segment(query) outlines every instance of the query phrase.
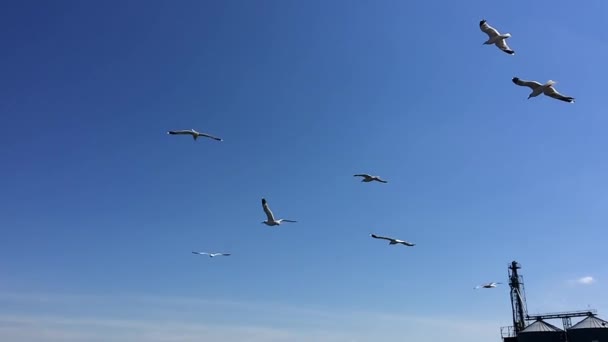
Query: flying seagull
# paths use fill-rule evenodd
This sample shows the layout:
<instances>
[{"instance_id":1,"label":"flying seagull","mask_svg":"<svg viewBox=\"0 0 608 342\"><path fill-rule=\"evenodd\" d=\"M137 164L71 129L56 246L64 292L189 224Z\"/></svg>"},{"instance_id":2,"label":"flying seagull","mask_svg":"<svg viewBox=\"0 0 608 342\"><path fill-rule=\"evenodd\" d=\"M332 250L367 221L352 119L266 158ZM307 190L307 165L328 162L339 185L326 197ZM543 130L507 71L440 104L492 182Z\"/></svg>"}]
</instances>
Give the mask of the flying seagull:
<instances>
[{"instance_id":1,"label":"flying seagull","mask_svg":"<svg viewBox=\"0 0 608 342\"><path fill-rule=\"evenodd\" d=\"M272 212L269 207L267 202L265 198L262 198L262 205L263 209L267 216L267 220L262 222L263 223L269 226L277 226L281 224L283 222L289 222L294 223L298 221L283 219L275 219L275 218Z\"/></svg>"},{"instance_id":2,"label":"flying seagull","mask_svg":"<svg viewBox=\"0 0 608 342\"><path fill-rule=\"evenodd\" d=\"M370 234L371 237L377 239L381 239L390 241L389 244L390 245L401 244L408 246L415 246L415 244L405 241L388 237L378 236L374 234Z\"/></svg>"},{"instance_id":3,"label":"flying seagull","mask_svg":"<svg viewBox=\"0 0 608 342\"><path fill-rule=\"evenodd\" d=\"M193 251L192 253L194 254L203 255L207 255L212 258L212 257L219 256L229 256L232 254L228 253L213 253L201 252L197 252Z\"/></svg>"},{"instance_id":4,"label":"flying seagull","mask_svg":"<svg viewBox=\"0 0 608 342\"><path fill-rule=\"evenodd\" d=\"M501 34L493 27L488 24L486 20L481 20L479 24L481 31L487 34L489 37L487 41L482 44L485 45L490 45L494 44L501 50L511 55L515 54L514 50L510 49L506 42L506 39L511 37L510 33Z\"/></svg>"},{"instance_id":5,"label":"flying seagull","mask_svg":"<svg viewBox=\"0 0 608 342\"><path fill-rule=\"evenodd\" d=\"M480 285L475 287L474 289L485 288L496 288L498 284L503 284L500 282L491 282L491 283Z\"/></svg>"},{"instance_id":6,"label":"flying seagull","mask_svg":"<svg viewBox=\"0 0 608 342\"><path fill-rule=\"evenodd\" d=\"M383 183L387 183L387 181L381 179L380 177L376 176L372 176L368 174L355 174L354 177L363 177L362 182L368 182L377 181Z\"/></svg>"},{"instance_id":7,"label":"flying seagull","mask_svg":"<svg viewBox=\"0 0 608 342\"><path fill-rule=\"evenodd\" d=\"M196 130L192 129L188 130L184 130L170 131L166 132L171 135L191 135L195 141L199 137L204 137L212 139L219 141L223 141L223 139L204 133L197 132Z\"/></svg>"},{"instance_id":8,"label":"flying seagull","mask_svg":"<svg viewBox=\"0 0 608 342\"><path fill-rule=\"evenodd\" d=\"M563 101L571 103L575 102L575 98L565 96L561 94L553 87L557 82L550 80L544 84L534 81L523 80L517 77L513 77L512 82L520 86L526 86L532 89L532 93L529 94L528 99L535 97L541 94Z\"/></svg>"}]
</instances>

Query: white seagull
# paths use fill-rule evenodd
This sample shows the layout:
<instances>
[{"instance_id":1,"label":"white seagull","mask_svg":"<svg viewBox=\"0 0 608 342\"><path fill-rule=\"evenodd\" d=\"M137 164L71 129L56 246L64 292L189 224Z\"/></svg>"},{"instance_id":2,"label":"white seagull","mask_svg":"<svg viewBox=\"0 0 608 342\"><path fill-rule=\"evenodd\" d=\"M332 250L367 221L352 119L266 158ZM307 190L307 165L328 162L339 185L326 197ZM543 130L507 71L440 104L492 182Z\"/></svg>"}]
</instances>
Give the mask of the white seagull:
<instances>
[{"instance_id":1,"label":"white seagull","mask_svg":"<svg viewBox=\"0 0 608 342\"><path fill-rule=\"evenodd\" d=\"M267 216L267 220L262 222L263 223L269 226L277 226L281 224L283 222L289 222L294 223L298 221L283 219L275 219L275 218L272 212L269 207L267 202L265 198L262 198L262 205L263 209Z\"/></svg>"},{"instance_id":2,"label":"white seagull","mask_svg":"<svg viewBox=\"0 0 608 342\"><path fill-rule=\"evenodd\" d=\"M374 234L370 234L371 237L377 239L389 240L389 245L402 244L408 246L415 246L415 244L405 241L388 237L378 236Z\"/></svg>"},{"instance_id":3,"label":"white seagull","mask_svg":"<svg viewBox=\"0 0 608 342\"><path fill-rule=\"evenodd\" d=\"M199 137L204 137L212 139L219 141L223 141L223 139L218 137L213 136L209 134L203 133L201 133L193 129L189 129L191 130L186 130L168 131L167 133L171 135L191 135L195 141Z\"/></svg>"},{"instance_id":4,"label":"white seagull","mask_svg":"<svg viewBox=\"0 0 608 342\"><path fill-rule=\"evenodd\" d=\"M501 34L493 27L489 25L485 19L480 21L479 25L482 32L486 33L490 37L487 41L482 44L485 45L491 45L493 44L503 51L511 55L515 53L512 49L510 49L506 42L506 39L511 37L510 33Z\"/></svg>"},{"instance_id":5,"label":"white seagull","mask_svg":"<svg viewBox=\"0 0 608 342\"><path fill-rule=\"evenodd\" d=\"M490 283L489 283L477 286L473 289L486 288L496 288L498 284L503 284L500 282L492 282Z\"/></svg>"},{"instance_id":6,"label":"white seagull","mask_svg":"<svg viewBox=\"0 0 608 342\"><path fill-rule=\"evenodd\" d=\"M193 251L192 253L194 254L203 255L207 255L212 258L212 257L219 256L229 256L232 254L228 253L213 253L201 252L197 252Z\"/></svg>"},{"instance_id":7,"label":"white seagull","mask_svg":"<svg viewBox=\"0 0 608 342\"><path fill-rule=\"evenodd\" d=\"M362 182L368 182L377 181L383 183L387 183L387 181L381 179L380 177L376 176L372 176L368 174L355 174L354 177L363 177Z\"/></svg>"},{"instance_id":8,"label":"white seagull","mask_svg":"<svg viewBox=\"0 0 608 342\"><path fill-rule=\"evenodd\" d=\"M512 82L519 86L526 86L532 89L532 93L529 94L528 99L535 97L541 94L563 101L571 103L575 102L575 98L562 95L553 87L557 82L550 80L543 84L535 81L523 80L517 77L513 77Z\"/></svg>"}]
</instances>

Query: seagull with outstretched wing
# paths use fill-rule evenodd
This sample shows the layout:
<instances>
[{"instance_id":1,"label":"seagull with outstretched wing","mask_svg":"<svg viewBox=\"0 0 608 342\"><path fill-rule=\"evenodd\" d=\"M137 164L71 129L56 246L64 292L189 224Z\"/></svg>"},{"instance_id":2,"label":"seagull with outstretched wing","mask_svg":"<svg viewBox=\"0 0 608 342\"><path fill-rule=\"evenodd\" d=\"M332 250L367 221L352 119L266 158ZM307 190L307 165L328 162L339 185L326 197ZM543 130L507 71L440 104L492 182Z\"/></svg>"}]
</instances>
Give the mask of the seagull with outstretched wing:
<instances>
[{"instance_id":1,"label":"seagull with outstretched wing","mask_svg":"<svg viewBox=\"0 0 608 342\"><path fill-rule=\"evenodd\" d=\"M218 137L216 137L206 133L202 133L192 129L189 130L182 130L168 131L167 133L171 135L191 135L195 141L196 139L197 141L198 137L204 137L212 139L219 141L223 141L223 139Z\"/></svg>"},{"instance_id":2,"label":"seagull with outstretched wing","mask_svg":"<svg viewBox=\"0 0 608 342\"><path fill-rule=\"evenodd\" d=\"M406 241L388 237L379 236L372 233L372 234L369 235L373 238L378 239L388 240L389 241L389 245L402 244L406 246L415 246L415 244Z\"/></svg>"},{"instance_id":3,"label":"seagull with outstretched wing","mask_svg":"<svg viewBox=\"0 0 608 342\"><path fill-rule=\"evenodd\" d=\"M528 99L538 96L541 94L566 102L572 103L575 102L575 98L563 95L558 92L554 87L557 82L552 80L548 80L544 85L536 81L524 80L517 77L513 77L512 80L513 83L519 86L524 86L529 87L533 91L529 94Z\"/></svg>"},{"instance_id":4,"label":"seagull with outstretched wing","mask_svg":"<svg viewBox=\"0 0 608 342\"><path fill-rule=\"evenodd\" d=\"M499 284L503 284L500 282L492 282L490 283L489 283L477 286L473 289L486 288L496 288Z\"/></svg>"},{"instance_id":5,"label":"seagull with outstretched wing","mask_svg":"<svg viewBox=\"0 0 608 342\"><path fill-rule=\"evenodd\" d=\"M207 255L212 258L216 256L229 256L232 254L228 253L216 253L200 252L192 251L193 254L203 255Z\"/></svg>"},{"instance_id":6,"label":"seagull with outstretched wing","mask_svg":"<svg viewBox=\"0 0 608 342\"><path fill-rule=\"evenodd\" d=\"M274 215L269 207L267 202L265 198L262 198L262 206L265 213L267 217L267 220L262 222L263 223L269 226L277 226L281 224L283 222L288 222L293 223L297 222L297 221L285 219L275 219Z\"/></svg>"},{"instance_id":7,"label":"seagull with outstretched wing","mask_svg":"<svg viewBox=\"0 0 608 342\"><path fill-rule=\"evenodd\" d=\"M493 27L488 24L486 20L481 20L479 24L481 31L487 34L489 38L483 45L490 45L494 44L501 50L511 55L515 54L514 50L513 50L507 45L506 40L511 37L510 33L501 34Z\"/></svg>"},{"instance_id":8,"label":"seagull with outstretched wing","mask_svg":"<svg viewBox=\"0 0 608 342\"><path fill-rule=\"evenodd\" d=\"M355 174L354 177L360 177L364 178L360 181L363 182L370 182L375 181L383 183L387 183L388 182L384 180L377 176L373 176L368 174Z\"/></svg>"}]
</instances>

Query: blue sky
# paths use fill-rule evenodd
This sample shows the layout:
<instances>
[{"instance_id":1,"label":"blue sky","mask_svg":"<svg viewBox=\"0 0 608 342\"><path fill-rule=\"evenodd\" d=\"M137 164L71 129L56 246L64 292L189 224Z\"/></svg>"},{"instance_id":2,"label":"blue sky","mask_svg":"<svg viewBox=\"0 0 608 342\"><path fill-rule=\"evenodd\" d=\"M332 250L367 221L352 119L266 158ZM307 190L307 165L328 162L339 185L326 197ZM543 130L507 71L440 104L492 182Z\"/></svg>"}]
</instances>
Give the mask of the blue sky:
<instances>
[{"instance_id":1,"label":"blue sky","mask_svg":"<svg viewBox=\"0 0 608 342\"><path fill-rule=\"evenodd\" d=\"M600 294L608 277L605 230L608 204L606 118L598 69L608 57L608 35L601 26L608 3L597 0L570 6L548 6L540 1L489 7L482 0L465 3L380 1L148 1L38 1L1 3L0 118L4 131L0 138L0 338L15 341L181 341L221 339L225 341L371 341L407 338L423 341L437 340L448 331L455 342L499 340L499 326L511 324L508 288L473 292L474 285L491 281L506 281L507 263L517 259L523 266L530 312L583 309L590 305L608 318L608 299ZM557 90L578 100L572 105L542 96L526 101L529 90L511 84L512 76L540 81L555 80ZM477 25L483 17L502 32L510 32L514 57L482 43L487 39ZM261 197L267 198L276 216L299 220L276 229L262 225ZM166 135L167 130L192 128L223 137L224 142ZM389 246L368 236L372 232L416 242L416 247ZM363 172L380 175L390 183L363 184L351 175ZM211 259L190 254L192 250L231 252L232 257ZM594 278L588 285L576 282L583 277Z\"/></svg>"}]
</instances>

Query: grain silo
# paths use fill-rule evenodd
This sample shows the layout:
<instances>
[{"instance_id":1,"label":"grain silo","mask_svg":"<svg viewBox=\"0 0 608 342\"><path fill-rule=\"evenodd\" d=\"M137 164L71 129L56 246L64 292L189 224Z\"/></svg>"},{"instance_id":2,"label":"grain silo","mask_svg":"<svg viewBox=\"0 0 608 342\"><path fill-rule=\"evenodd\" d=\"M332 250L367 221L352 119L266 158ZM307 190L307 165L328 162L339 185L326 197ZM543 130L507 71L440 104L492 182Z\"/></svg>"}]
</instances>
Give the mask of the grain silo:
<instances>
[{"instance_id":1,"label":"grain silo","mask_svg":"<svg viewBox=\"0 0 608 342\"><path fill-rule=\"evenodd\" d=\"M567 330L568 342L603 342L608 341L608 322L599 318L594 315L591 315L571 327Z\"/></svg>"},{"instance_id":2,"label":"grain silo","mask_svg":"<svg viewBox=\"0 0 608 342\"><path fill-rule=\"evenodd\" d=\"M519 333L517 337L518 342L565 342L566 340L565 332L562 330L540 319L527 326L527 327Z\"/></svg>"},{"instance_id":3,"label":"grain silo","mask_svg":"<svg viewBox=\"0 0 608 342\"><path fill-rule=\"evenodd\" d=\"M573 311L536 314L528 314L523 278L519 273L521 267L517 261L512 261L509 265L508 277L509 281L513 326L502 326L500 330L503 342L608 342L608 322L598 318L596 310L592 309ZM548 323L547 320L562 320L563 330ZM585 318L574 326L572 322L573 319Z\"/></svg>"}]
</instances>

